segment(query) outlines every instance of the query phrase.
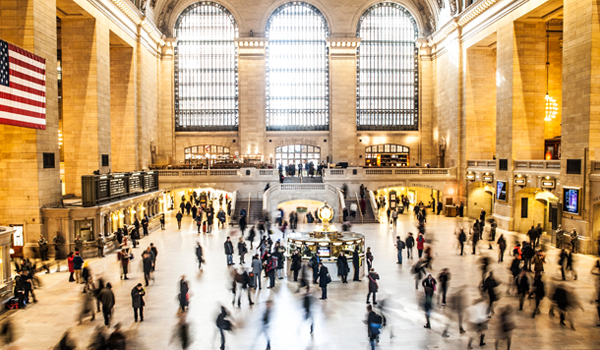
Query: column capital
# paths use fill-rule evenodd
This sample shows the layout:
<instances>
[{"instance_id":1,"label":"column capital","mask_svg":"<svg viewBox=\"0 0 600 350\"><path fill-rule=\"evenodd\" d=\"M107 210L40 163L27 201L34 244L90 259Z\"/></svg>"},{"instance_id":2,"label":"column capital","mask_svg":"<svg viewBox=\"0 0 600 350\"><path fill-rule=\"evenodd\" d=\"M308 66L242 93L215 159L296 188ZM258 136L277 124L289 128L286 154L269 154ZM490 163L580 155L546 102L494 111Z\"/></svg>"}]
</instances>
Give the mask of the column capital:
<instances>
[{"instance_id":1,"label":"column capital","mask_svg":"<svg viewBox=\"0 0 600 350\"><path fill-rule=\"evenodd\" d=\"M238 49L238 54L239 58L253 59L264 59L266 52L266 48L268 44L268 38L264 37L247 37L243 38L239 38L235 39L235 44Z\"/></svg>"},{"instance_id":2,"label":"column capital","mask_svg":"<svg viewBox=\"0 0 600 350\"><path fill-rule=\"evenodd\" d=\"M357 49L360 45L361 39L359 38L327 38L327 45L329 49L330 56L333 58L346 58L353 59L356 57Z\"/></svg>"}]
</instances>

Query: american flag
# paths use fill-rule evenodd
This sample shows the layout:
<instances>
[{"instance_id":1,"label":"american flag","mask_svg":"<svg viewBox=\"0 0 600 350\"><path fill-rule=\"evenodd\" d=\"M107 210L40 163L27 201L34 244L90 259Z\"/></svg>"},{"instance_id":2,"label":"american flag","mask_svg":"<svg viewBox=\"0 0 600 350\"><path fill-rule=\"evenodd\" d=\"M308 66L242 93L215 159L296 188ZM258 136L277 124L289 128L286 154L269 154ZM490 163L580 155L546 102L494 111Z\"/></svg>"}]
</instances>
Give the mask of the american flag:
<instances>
[{"instance_id":1,"label":"american flag","mask_svg":"<svg viewBox=\"0 0 600 350\"><path fill-rule=\"evenodd\" d=\"M0 124L4 124L44 130L46 129L46 97L45 59L31 53L4 41L0 40Z\"/></svg>"}]
</instances>

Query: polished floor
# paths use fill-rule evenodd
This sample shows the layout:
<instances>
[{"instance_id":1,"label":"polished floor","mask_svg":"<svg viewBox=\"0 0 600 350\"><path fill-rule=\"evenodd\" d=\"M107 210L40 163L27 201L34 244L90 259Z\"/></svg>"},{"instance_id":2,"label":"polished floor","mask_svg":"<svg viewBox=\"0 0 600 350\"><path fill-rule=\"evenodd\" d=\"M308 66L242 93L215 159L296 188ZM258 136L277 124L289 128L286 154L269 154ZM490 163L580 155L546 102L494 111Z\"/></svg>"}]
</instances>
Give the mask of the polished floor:
<instances>
[{"instance_id":1,"label":"polished floor","mask_svg":"<svg viewBox=\"0 0 600 350\"><path fill-rule=\"evenodd\" d=\"M265 349L266 342L261 333L261 317L266 299L274 300L274 314L269 332L272 340L272 349L309 349L348 350L369 348L364 323L367 282L332 283L329 288L329 299L325 301L316 300L314 336L310 337L308 324L303 322L299 294L294 293L297 284L286 279L278 281L275 290L262 289L253 295L257 304L250 308L244 299L241 309L232 309L228 269L223 251L224 238L231 234L235 243L239 235L236 228L216 231L211 235L198 235L190 217L184 218L182 230L178 230L174 219L169 216L166 231L156 231L141 241L141 247L147 247L152 241L159 250L155 280L147 289L145 319L143 323L134 323L130 293L135 284L143 281L139 256L142 248L134 249L133 271L127 281L120 281L118 263L114 253L102 259L92 259L91 264L94 275L113 283L116 300L114 323L121 322L128 337L128 349L177 349L177 342L171 342L177 319L178 303L176 299L180 276L185 273L191 285L191 299L188 317L194 342L189 349L218 349L220 344L215 322L218 308L223 304L230 309L236 329L227 335L226 349ZM455 318L448 318L444 307L436 307L431 330L423 329L424 317L419 305L422 295L422 288L415 292L413 276L410 272L411 263L396 265L395 235L415 231L412 215L403 214L395 232L384 224L355 225L352 230L363 233L374 254L374 266L381 276L379 299L387 298L391 307L388 326L382 334L379 349L466 349L468 334L460 336ZM86 349L95 326L102 324L101 316L78 325L78 316L82 295L80 286L68 282L68 273L62 272L42 276L44 288L37 291L39 302L25 309L4 314L17 326L18 339L15 349L52 349L68 329L80 349ZM566 282L574 288L584 310L574 312L576 331L560 326L557 318L548 316L549 301L544 299L541 315L532 321L531 304L526 303L526 311L517 314L511 349L600 349L600 337L594 300L594 276L589 273L596 258L580 256L577 261L579 280ZM433 273L436 278L442 268L448 267L452 274L449 293L464 285L472 301L479 295L477 287L481 277L477 263L479 255L457 256L455 227L468 224L464 219L429 216L427 239L434 251ZM501 264L491 266L503 284L499 288L502 295L497 307L508 304L518 306L517 297L506 295L510 258ZM546 278L549 285L559 282L560 277L555 250L551 250L547 259ZM198 272L194 251L197 240L205 247L206 261L204 271ZM485 348L493 349L496 318L492 318ZM448 339L440 336L447 320L452 322ZM485 248L482 252L496 258L498 251ZM300 230L309 230L311 225L301 225ZM396 337L390 338L391 327Z\"/></svg>"}]
</instances>

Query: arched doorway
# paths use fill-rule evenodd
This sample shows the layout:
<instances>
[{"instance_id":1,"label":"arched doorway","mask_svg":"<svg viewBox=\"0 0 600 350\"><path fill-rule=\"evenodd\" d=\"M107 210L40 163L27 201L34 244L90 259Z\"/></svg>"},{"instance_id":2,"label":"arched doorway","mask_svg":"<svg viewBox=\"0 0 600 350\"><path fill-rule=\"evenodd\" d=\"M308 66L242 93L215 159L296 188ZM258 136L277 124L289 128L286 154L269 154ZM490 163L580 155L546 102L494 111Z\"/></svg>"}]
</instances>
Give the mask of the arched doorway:
<instances>
[{"instance_id":1,"label":"arched doorway","mask_svg":"<svg viewBox=\"0 0 600 350\"><path fill-rule=\"evenodd\" d=\"M316 146L306 145L289 145L285 146L277 147L275 151L276 165L283 164L281 165L285 166L289 164L304 164L312 162L315 166L321 162L321 148Z\"/></svg>"},{"instance_id":2,"label":"arched doorway","mask_svg":"<svg viewBox=\"0 0 600 350\"><path fill-rule=\"evenodd\" d=\"M552 232L551 213L551 207L558 202L558 198L551 192L537 188L525 188L516 193L514 203L514 231L525 233L533 226L535 227L541 223L542 231L549 234Z\"/></svg>"},{"instance_id":3,"label":"arched doorway","mask_svg":"<svg viewBox=\"0 0 600 350\"><path fill-rule=\"evenodd\" d=\"M467 216L471 218L479 218L482 207L485 211L487 217L491 217L493 213L494 201L494 191L493 187L489 184L484 182L474 182L468 186L467 211Z\"/></svg>"}]
</instances>

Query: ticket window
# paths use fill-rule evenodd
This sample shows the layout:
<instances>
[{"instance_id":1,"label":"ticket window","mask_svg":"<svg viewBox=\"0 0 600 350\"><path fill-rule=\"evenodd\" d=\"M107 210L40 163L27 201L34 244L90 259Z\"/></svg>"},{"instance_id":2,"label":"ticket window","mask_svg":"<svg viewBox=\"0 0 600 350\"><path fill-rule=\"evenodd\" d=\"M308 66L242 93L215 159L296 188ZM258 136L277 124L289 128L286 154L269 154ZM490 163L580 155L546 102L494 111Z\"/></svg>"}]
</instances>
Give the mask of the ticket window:
<instances>
[{"instance_id":1,"label":"ticket window","mask_svg":"<svg viewBox=\"0 0 600 350\"><path fill-rule=\"evenodd\" d=\"M90 241L94 241L95 239L93 229L93 220L78 220L74 222L75 226L75 232L76 236L79 235L84 242Z\"/></svg>"}]
</instances>

